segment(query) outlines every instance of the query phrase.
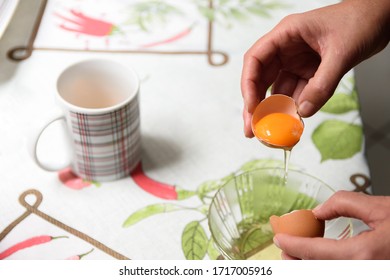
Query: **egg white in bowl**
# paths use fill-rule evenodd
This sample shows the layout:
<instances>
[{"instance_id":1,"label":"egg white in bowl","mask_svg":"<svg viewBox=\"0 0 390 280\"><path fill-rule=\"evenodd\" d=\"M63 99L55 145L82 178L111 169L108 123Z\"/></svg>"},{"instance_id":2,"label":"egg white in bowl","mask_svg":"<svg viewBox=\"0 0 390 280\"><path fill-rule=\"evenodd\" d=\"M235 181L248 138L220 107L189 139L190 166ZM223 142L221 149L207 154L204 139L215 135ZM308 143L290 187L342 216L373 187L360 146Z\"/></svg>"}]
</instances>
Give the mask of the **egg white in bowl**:
<instances>
[{"instance_id":1,"label":"egg white in bowl","mask_svg":"<svg viewBox=\"0 0 390 280\"><path fill-rule=\"evenodd\" d=\"M214 196L209 208L208 217L209 228L215 244L224 259L238 260L243 259L280 259L280 250L273 243L272 239L274 235L269 220L272 215L281 216L294 210L305 209L311 209L328 199L335 191L322 181L308 174L294 170L289 170L286 181L284 169L278 168L262 168L239 174L234 177L218 190ZM352 236L353 229L350 218L342 217L325 222L325 229L324 238L343 239Z\"/></svg>"}]
</instances>

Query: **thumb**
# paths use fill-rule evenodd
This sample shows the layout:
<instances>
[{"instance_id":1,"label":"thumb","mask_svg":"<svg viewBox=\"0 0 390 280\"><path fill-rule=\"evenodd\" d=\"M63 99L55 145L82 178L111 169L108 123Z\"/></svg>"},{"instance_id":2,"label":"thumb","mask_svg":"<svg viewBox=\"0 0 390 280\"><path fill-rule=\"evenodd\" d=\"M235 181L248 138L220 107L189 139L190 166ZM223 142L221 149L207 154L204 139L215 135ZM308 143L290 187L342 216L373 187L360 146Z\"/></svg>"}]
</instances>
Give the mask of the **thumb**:
<instances>
[{"instance_id":1,"label":"thumb","mask_svg":"<svg viewBox=\"0 0 390 280\"><path fill-rule=\"evenodd\" d=\"M303 117L310 117L315 113L330 99L334 92L344 73L342 65L342 61L337 55L333 55L329 54L323 58L316 72L313 77L309 80L307 84L301 93L299 97L298 104L298 108L299 114Z\"/></svg>"},{"instance_id":2,"label":"thumb","mask_svg":"<svg viewBox=\"0 0 390 280\"><path fill-rule=\"evenodd\" d=\"M343 216L348 217L360 219L367 223L369 222L372 217L367 209L371 207L374 202L371 196L361 193L354 192L348 191L338 191L322 204L313 209L313 213L318 219L327 220Z\"/></svg>"}]
</instances>

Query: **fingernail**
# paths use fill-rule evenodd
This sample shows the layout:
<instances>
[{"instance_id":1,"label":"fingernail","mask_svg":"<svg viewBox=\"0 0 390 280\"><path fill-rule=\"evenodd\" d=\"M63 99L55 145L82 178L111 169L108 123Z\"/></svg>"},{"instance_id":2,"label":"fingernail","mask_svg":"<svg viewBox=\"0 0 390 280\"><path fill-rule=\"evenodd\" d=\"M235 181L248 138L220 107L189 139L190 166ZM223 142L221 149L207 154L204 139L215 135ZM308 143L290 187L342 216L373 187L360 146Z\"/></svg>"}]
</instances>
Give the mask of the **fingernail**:
<instances>
[{"instance_id":1,"label":"fingernail","mask_svg":"<svg viewBox=\"0 0 390 280\"><path fill-rule=\"evenodd\" d=\"M315 110L315 106L309 101L303 101L299 106L298 110L300 115L303 116L307 116L311 114Z\"/></svg>"},{"instance_id":2,"label":"fingernail","mask_svg":"<svg viewBox=\"0 0 390 280\"><path fill-rule=\"evenodd\" d=\"M276 247L280 248L279 242L277 238L275 237L274 236L273 241Z\"/></svg>"},{"instance_id":3,"label":"fingernail","mask_svg":"<svg viewBox=\"0 0 390 280\"><path fill-rule=\"evenodd\" d=\"M322 203L318 205L312 210L314 213L318 211L319 211L323 204Z\"/></svg>"}]
</instances>

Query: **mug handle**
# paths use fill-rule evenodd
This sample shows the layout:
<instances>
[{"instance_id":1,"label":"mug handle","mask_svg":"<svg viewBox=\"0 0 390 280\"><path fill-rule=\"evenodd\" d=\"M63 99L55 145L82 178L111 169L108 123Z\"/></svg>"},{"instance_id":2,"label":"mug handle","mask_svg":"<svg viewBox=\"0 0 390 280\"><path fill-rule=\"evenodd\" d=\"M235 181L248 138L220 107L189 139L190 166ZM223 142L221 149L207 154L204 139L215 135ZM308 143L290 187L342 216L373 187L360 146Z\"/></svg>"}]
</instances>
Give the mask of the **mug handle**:
<instances>
[{"instance_id":1,"label":"mug handle","mask_svg":"<svg viewBox=\"0 0 390 280\"><path fill-rule=\"evenodd\" d=\"M69 136L66 127L66 121L65 116L62 114L57 116L47 123L36 133L35 137L32 137L29 149L33 159L38 166L44 170L51 172L60 170L70 166L72 161L72 157L68 158L62 159L63 163L46 163L42 160L38 154L38 147L42 136L47 129L57 122L62 122L62 128L67 135ZM65 150L67 155L72 155L71 142L68 136L67 138L67 144L62 147Z\"/></svg>"}]
</instances>

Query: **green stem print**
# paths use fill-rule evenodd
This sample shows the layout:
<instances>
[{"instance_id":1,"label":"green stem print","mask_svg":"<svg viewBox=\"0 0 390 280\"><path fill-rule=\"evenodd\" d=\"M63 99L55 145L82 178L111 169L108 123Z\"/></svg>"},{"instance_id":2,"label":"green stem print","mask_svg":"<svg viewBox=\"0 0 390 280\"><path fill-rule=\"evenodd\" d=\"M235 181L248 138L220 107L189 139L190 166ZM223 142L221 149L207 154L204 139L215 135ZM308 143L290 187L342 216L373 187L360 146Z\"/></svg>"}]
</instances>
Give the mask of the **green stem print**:
<instances>
[{"instance_id":1,"label":"green stem print","mask_svg":"<svg viewBox=\"0 0 390 280\"><path fill-rule=\"evenodd\" d=\"M341 120L327 120L318 125L318 127L313 131L312 138L313 142L321 155L321 162L331 159L332 160L341 160L350 158L362 150L363 138L363 130L361 125L354 124L353 121L349 123ZM332 98L322 107L321 112L338 115L344 114L359 110L359 102L354 80L350 78L347 85L345 82L340 84Z\"/></svg>"}]
</instances>

